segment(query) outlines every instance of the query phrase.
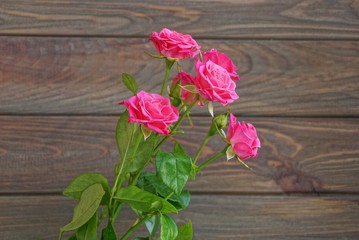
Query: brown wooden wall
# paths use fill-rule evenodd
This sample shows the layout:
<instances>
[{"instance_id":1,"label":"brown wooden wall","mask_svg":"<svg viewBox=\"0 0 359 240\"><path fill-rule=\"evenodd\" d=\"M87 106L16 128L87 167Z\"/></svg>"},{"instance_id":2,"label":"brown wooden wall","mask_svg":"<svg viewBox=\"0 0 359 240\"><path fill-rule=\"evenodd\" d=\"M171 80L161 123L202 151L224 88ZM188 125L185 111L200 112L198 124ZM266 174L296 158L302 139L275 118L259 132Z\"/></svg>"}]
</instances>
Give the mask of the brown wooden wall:
<instances>
[{"instance_id":1,"label":"brown wooden wall","mask_svg":"<svg viewBox=\"0 0 359 240\"><path fill-rule=\"evenodd\" d=\"M243 169L237 162L221 160L210 166L189 186L193 193L189 209L175 217L179 223L190 217L194 223L195 239L359 239L359 0L196 0L192 1L86 0L0 0L0 239L57 239L59 227L71 220L74 202L61 195L62 190L78 173L98 171L113 180L112 169L118 158L114 135L116 122L122 110L116 103L130 96L120 81L120 73L125 72L133 74L146 91L157 91L163 75L163 62L150 59L143 51L154 51L154 47L147 40L149 34L165 27L193 35L204 50L215 48L228 54L239 67L240 81L236 87L240 100L230 108L240 118L256 125L263 145L259 157L248 162L254 171ZM195 151L209 121L208 113L203 109L195 112L196 133L181 140L191 153ZM221 148L220 140L215 138L204 151L208 156Z\"/></svg>"}]
</instances>

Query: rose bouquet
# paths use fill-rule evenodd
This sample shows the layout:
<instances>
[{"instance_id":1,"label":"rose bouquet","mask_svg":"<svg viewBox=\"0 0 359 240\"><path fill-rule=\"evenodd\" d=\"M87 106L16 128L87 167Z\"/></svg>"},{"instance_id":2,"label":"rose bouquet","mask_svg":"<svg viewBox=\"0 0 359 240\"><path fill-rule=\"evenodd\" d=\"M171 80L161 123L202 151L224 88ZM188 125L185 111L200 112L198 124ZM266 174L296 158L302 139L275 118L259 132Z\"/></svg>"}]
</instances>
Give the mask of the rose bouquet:
<instances>
[{"instance_id":1,"label":"rose bouquet","mask_svg":"<svg viewBox=\"0 0 359 240\"><path fill-rule=\"evenodd\" d=\"M116 140L120 158L115 168L115 180L112 188L104 176L98 173L85 173L74 179L64 191L64 195L71 197L78 201L72 221L60 229L60 240L64 231L76 231L69 239L97 239L100 234L102 240L128 239L143 223L148 231L147 236L136 239L187 240L192 239L192 225L190 221L178 227L170 215L186 208L190 201L190 193L185 188L187 181L192 179L209 164L224 156L237 159L243 164L243 160L256 156L260 143L254 126L244 122L240 123L228 108L219 115L214 115L213 101L225 107L237 99L236 83L240 78L236 72L237 68L227 55L214 49L204 52L192 37L167 29L157 32L153 32L149 38L153 43L159 54L150 56L166 61L165 77L159 94L139 90L136 81L130 74L122 73L123 84L134 94L128 99L120 102L126 109L119 118L116 130ZM176 135L185 133L180 128L185 118L191 123L191 109L207 105L213 121L208 127L208 132L194 156L189 156L183 147L176 140ZM129 206L137 217L127 231L120 233L115 230L115 222L125 204ZM204 160L201 157L202 150L214 135L219 135L223 140L223 150ZM181 60L193 59L196 73L194 77L181 69ZM173 64L177 65L177 72L172 82L167 84ZM170 152L162 150L165 143L174 145ZM153 165L155 170L147 170L147 165Z\"/></svg>"}]
</instances>

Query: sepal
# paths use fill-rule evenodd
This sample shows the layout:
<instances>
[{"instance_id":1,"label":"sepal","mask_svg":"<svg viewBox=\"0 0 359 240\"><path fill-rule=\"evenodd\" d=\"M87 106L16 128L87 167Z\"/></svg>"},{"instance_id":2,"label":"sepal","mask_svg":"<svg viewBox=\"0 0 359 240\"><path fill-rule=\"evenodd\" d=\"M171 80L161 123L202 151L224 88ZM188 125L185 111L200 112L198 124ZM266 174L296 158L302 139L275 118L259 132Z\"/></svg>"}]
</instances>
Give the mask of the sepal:
<instances>
[{"instance_id":1,"label":"sepal","mask_svg":"<svg viewBox=\"0 0 359 240\"><path fill-rule=\"evenodd\" d=\"M233 150L232 146L228 146L227 151L226 149L226 154L227 160L229 160L235 157L236 156Z\"/></svg>"}]
</instances>

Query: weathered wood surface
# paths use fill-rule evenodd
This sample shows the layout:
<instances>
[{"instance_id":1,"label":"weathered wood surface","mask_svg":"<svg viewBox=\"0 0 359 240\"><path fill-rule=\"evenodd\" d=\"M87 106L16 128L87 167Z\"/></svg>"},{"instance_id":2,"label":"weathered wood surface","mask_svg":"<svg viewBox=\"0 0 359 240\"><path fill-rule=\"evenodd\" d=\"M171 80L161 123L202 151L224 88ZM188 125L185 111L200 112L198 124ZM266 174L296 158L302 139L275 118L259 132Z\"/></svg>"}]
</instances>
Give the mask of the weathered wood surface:
<instances>
[{"instance_id":1,"label":"weathered wood surface","mask_svg":"<svg viewBox=\"0 0 359 240\"><path fill-rule=\"evenodd\" d=\"M189 208L178 215L173 215L178 223L183 223L188 219L193 220L194 232L194 239L198 240L261 239L355 239L359 236L359 198L355 196L327 196L319 197L303 196L244 196L192 195ZM1 196L0 200L1 220L0 230L2 239L11 240L25 239L29 240L48 239L57 239L58 229L70 221L75 201L59 196ZM135 219L128 209L124 214L124 219L119 221L119 225L130 225ZM39 231L33 231L35 227Z\"/></svg>"},{"instance_id":2,"label":"weathered wood surface","mask_svg":"<svg viewBox=\"0 0 359 240\"><path fill-rule=\"evenodd\" d=\"M107 0L103 1L85 0L66 1L26 0L2 0L0 8L0 34L21 35L67 35L136 36L147 36L152 31L157 31L165 27L174 29L204 38L214 38L221 39L225 38L288 39L359 39L359 21L358 17L359 5L357 0L339 0L335 1L319 0L315 1L297 0L284 1L272 0L261 1L231 0L205 1L201 0L191 1L161 1L149 0L145 2L140 0L132 1L115 1Z\"/></svg>"},{"instance_id":3,"label":"weathered wood surface","mask_svg":"<svg viewBox=\"0 0 359 240\"><path fill-rule=\"evenodd\" d=\"M314 118L259 118L253 117L244 119L256 125L262 142L259 158L247 161L254 171L245 170L238 162L234 160L227 162L224 158L205 169L195 182L190 182L190 189L196 192L242 193L307 192L311 193L330 192L348 192L359 193L359 167L358 150L359 134L359 119L339 118L320 119ZM109 178L113 178L113 167L118 161L114 132L118 117L71 116L43 117L4 116L0 118L0 192L7 193L55 192L60 193L73 178L83 172L101 172ZM192 118L196 127L192 129L187 125L182 128L186 131L193 133L177 138L192 156L201 143L200 139L204 139L209 123L209 118ZM214 138L205 149L204 154L206 159L225 146L220 138Z\"/></svg>"},{"instance_id":4,"label":"weathered wood surface","mask_svg":"<svg viewBox=\"0 0 359 240\"><path fill-rule=\"evenodd\" d=\"M247 161L253 171L242 168L238 162L222 159L205 169L189 187L193 194L190 209L175 217L180 224L189 218L193 221L196 239L359 239L359 67L359 0L265 0L196 0L192 1L90 0L0 0L0 239L19 240L57 239L59 228L71 220L74 202L60 195L64 188L74 177L83 172L100 172L113 180L112 169L118 158L114 133L118 116L123 109L116 103L131 96L120 81L121 72L132 73L146 91L157 91L164 73L163 62L152 59L143 52L155 52L154 47L147 40L148 35L165 27L193 35L205 51L215 48L228 54L239 67L240 81L236 89L241 99L230 108L240 119L255 123L263 144L258 158ZM193 134L177 138L193 154L204 136L208 122L208 111L204 108L194 110L196 127ZM223 146L221 139L215 138L203 151L208 157ZM124 214L125 224L132 224L131 215L127 208ZM192 64L188 62L182 66L186 68Z\"/></svg>"},{"instance_id":5,"label":"weathered wood surface","mask_svg":"<svg viewBox=\"0 0 359 240\"><path fill-rule=\"evenodd\" d=\"M0 37L0 98L0 114L119 114L117 102L130 96L130 92L126 90L120 79L122 72L128 72L136 77L141 87L149 92L159 90L163 73L164 62L148 57L143 51L155 52L154 46L142 39L86 38L66 38ZM205 40L199 43L208 50L214 47L230 55L238 66L241 79L237 84L237 91L240 99L231 106L232 111L242 115L263 116L359 116L359 42L354 41L227 41ZM193 75L192 62L188 61L182 69L189 69ZM199 113L208 111L204 107Z\"/></svg>"}]
</instances>

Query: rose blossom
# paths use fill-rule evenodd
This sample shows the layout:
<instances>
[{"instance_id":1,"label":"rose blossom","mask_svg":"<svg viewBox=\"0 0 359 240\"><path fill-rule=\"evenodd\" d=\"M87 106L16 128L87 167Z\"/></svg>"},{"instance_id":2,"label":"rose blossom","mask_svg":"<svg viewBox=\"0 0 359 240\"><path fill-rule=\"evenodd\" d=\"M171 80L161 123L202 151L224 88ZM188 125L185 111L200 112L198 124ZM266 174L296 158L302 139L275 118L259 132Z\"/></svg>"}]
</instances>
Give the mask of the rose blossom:
<instances>
[{"instance_id":1,"label":"rose blossom","mask_svg":"<svg viewBox=\"0 0 359 240\"><path fill-rule=\"evenodd\" d=\"M172 123L178 121L178 109L171 105L169 99L157 94L148 93L144 91L140 91L136 95L125 101L119 103L125 105L128 110L129 114L129 122L133 122L142 124L146 127L154 131L164 135L169 135L170 132L168 128Z\"/></svg>"},{"instance_id":2,"label":"rose blossom","mask_svg":"<svg viewBox=\"0 0 359 240\"><path fill-rule=\"evenodd\" d=\"M194 85L194 77L187 73L188 72L180 71L177 76L173 79L173 87L178 81L180 82L180 86L185 87L183 86ZM191 92L181 88L180 92L181 92L180 96L183 101L188 101L186 102L191 103L195 98L196 97L195 94L191 93ZM196 105L201 106L203 106L202 102L199 99L196 103ZM191 99L188 98L192 97L191 98Z\"/></svg>"},{"instance_id":3,"label":"rose blossom","mask_svg":"<svg viewBox=\"0 0 359 240\"><path fill-rule=\"evenodd\" d=\"M257 151L261 144L256 132L255 128L252 124L243 122L242 123L238 122L233 114L230 114L230 121L229 126L227 132L227 139L230 143L233 151L241 160L245 160L252 157L256 157L258 155Z\"/></svg>"},{"instance_id":4,"label":"rose blossom","mask_svg":"<svg viewBox=\"0 0 359 240\"><path fill-rule=\"evenodd\" d=\"M229 75L230 75L232 80L240 80L240 78L236 72L238 69L233 63L232 61L225 53L219 52L218 53L216 49L212 49L211 51L203 53L203 61L205 62L209 60L219 65L228 71Z\"/></svg>"},{"instance_id":5,"label":"rose blossom","mask_svg":"<svg viewBox=\"0 0 359 240\"><path fill-rule=\"evenodd\" d=\"M182 34L165 28L158 32L152 32L149 38L154 44L159 53L164 56L168 58L180 59L181 60L188 58L194 58L199 52L200 47L197 43L191 36L187 34Z\"/></svg>"},{"instance_id":6,"label":"rose blossom","mask_svg":"<svg viewBox=\"0 0 359 240\"><path fill-rule=\"evenodd\" d=\"M205 99L212 102L215 101L221 103L223 106L228 104L239 98L235 91L236 85L234 81L231 78L227 70L219 65L210 60L202 62L197 59L197 61L195 66L197 74L194 80L194 84L196 87L200 95Z\"/></svg>"}]
</instances>

